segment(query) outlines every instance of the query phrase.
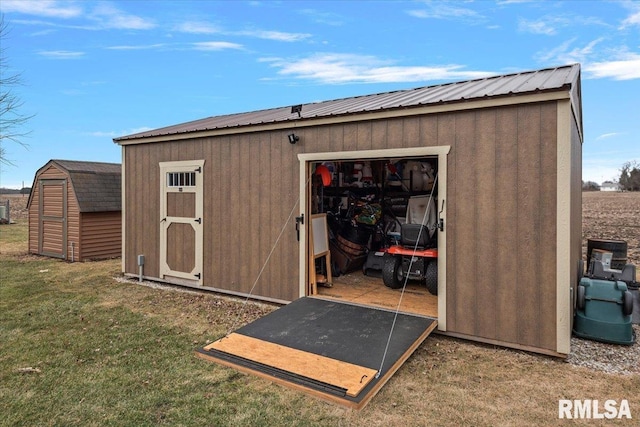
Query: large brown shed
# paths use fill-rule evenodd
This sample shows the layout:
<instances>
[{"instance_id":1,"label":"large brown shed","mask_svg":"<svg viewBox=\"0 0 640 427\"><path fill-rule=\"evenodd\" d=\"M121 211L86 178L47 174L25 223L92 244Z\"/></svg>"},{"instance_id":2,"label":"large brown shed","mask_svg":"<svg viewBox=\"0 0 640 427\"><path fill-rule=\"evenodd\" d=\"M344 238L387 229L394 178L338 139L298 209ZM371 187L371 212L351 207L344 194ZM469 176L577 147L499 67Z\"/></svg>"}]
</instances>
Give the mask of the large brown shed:
<instances>
[{"instance_id":1,"label":"large brown shed","mask_svg":"<svg viewBox=\"0 0 640 427\"><path fill-rule=\"evenodd\" d=\"M573 298L581 255L581 185L582 121L580 65L565 66L426 87L246 113L213 117L114 139L122 146L124 219L122 271L130 276L138 274L138 255L144 255L144 278L285 303L310 294L310 215L323 211L339 217L350 204L348 194L373 191L381 204L401 202L392 207L400 218L410 196L434 193L437 199L438 296L416 291L415 311L437 318L439 331L453 336L559 356L569 354ZM318 186L312 176L321 164L334 171L328 187ZM362 275L357 257L342 261L343 274L335 283L351 275ZM376 300L398 300L379 280ZM438 177L416 184L425 177L425 169ZM334 259L345 254L333 249ZM342 294L351 292L347 283Z\"/></svg>"},{"instance_id":2,"label":"large brown shed","mask_svg":"<svg viewBox=\"0 0 640 427\"><path fill-rule=\"evenodd\" d=\"M115 257L121 256L122 228L121 209L121 164L63 160L50 160L36 172L32 189L28 202L29 222L29 253L65 259L72 262Z\"/></svg>"}]
</instances>

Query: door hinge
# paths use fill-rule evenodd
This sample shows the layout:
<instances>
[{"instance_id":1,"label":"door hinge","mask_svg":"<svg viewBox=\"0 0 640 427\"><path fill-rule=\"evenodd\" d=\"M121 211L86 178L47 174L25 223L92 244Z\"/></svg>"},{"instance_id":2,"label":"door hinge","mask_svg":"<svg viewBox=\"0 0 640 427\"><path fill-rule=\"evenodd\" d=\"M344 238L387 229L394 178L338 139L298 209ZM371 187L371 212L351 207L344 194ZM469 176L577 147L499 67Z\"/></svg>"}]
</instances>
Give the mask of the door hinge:
<instances>
[{"instance_id":1,"label":"door hinge","mask_svg":"<svg viewBox=\"0 0 640 427\"><path fill-rule=\"evenodd\" d=\"M198 218L194 220L196 222L200 224L202 224L202 219L200 218Z\"/></svg>"},{"instance_id":2,"label":"door hinge","mask_svg":"<svg viewBox=\"0 0 640 427\"><path fill-rule=\"evenodd\" d=\"M198 273L194 275L196 278L201 279L201 273Z\"/></svg>"},{"instance_id":3,"label":"door hinge","mask_svg":"<svg viewBox=\"0 0 640 427\"><path fill-rule=\"evenodd\" d=\"M202 172L202 168L199 166L198 168L193 171L197 172L201 173Z\"/></svg>"}]
</instances>

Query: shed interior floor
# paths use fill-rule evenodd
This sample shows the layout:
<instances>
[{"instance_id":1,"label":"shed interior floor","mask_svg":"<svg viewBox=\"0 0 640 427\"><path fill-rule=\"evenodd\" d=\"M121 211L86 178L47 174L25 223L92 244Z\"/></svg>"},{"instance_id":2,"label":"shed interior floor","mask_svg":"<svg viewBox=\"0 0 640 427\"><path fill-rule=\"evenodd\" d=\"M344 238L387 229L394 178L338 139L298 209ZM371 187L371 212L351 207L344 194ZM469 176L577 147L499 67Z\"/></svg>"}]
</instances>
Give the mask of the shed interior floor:
<instances>
[{"instance_id":1,"label":"shed interior floor","mask_svg":"<svg viewBox=\"0 0 640 427\"><path fill-rule=\"evenodd\" d=\"M402 289L392 289L384 285L381 278L367 276L360 272L355 272L333 278L333 287L327 287L319 286L317 296L361 305L379 307L395 311L398 307ZM403 295L399 311L404 313L415 314L434 318L438 318L438 298L428 292L425 285L416 281L409 281Z\"/></svg>"}]
</instances>

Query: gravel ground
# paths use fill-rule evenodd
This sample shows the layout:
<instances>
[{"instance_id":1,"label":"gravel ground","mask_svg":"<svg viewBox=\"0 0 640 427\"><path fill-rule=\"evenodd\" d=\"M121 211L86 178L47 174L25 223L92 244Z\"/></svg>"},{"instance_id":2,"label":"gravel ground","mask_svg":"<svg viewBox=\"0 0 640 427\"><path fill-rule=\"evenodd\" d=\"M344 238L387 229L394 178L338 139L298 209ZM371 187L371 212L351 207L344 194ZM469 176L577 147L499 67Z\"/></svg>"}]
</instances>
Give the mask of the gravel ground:
<instances>
[{"instance_id":1,"label":"gravel ground","mask_svg":"<svg viewBox=\"0 0 640 427\"><path fill-rule=\"evenodd\" d=\"M610 344L573 337L571 338L571 353L567 359L568 363L610 373L632 375L630 374L640 375L640 325L633 325L636 338L635 344L631 346Z\"/></svg>"}]
</instances>

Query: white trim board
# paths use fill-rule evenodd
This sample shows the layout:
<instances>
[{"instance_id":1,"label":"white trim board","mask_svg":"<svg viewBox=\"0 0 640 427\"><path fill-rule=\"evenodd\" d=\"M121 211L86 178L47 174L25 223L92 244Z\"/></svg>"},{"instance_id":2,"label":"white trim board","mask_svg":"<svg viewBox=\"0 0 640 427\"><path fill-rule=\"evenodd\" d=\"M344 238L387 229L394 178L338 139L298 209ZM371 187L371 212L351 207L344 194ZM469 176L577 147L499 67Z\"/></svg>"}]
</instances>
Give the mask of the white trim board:
<instances>
[{"instance_id":1,"label":"white trim board","mask_svg":"<svg viewBox=\"0 0 640 427\"><path fill-rule=\"evenodd\" d=\"M438 192L440 200L445 200L444 206L439 200L438 212L442 207L442 217L445 222L444 230L438 234L438 330L442 332L446 331L446 247L447 189L447 156L452 146L448 146L418 147L391 149L306 153L297 154L300 163L299 174L300 192L299 196L300 204L300 215L304 215L305 223L310 216L307 210L307 187L309 170L308 166L310 162L356 160L361 159L365 160L415 157L438 157ZM305 296L307 285L308 270L307 243L308 238L305 227L300 227L299 261L299 297Z\"/></svg>"}]
</instances>

